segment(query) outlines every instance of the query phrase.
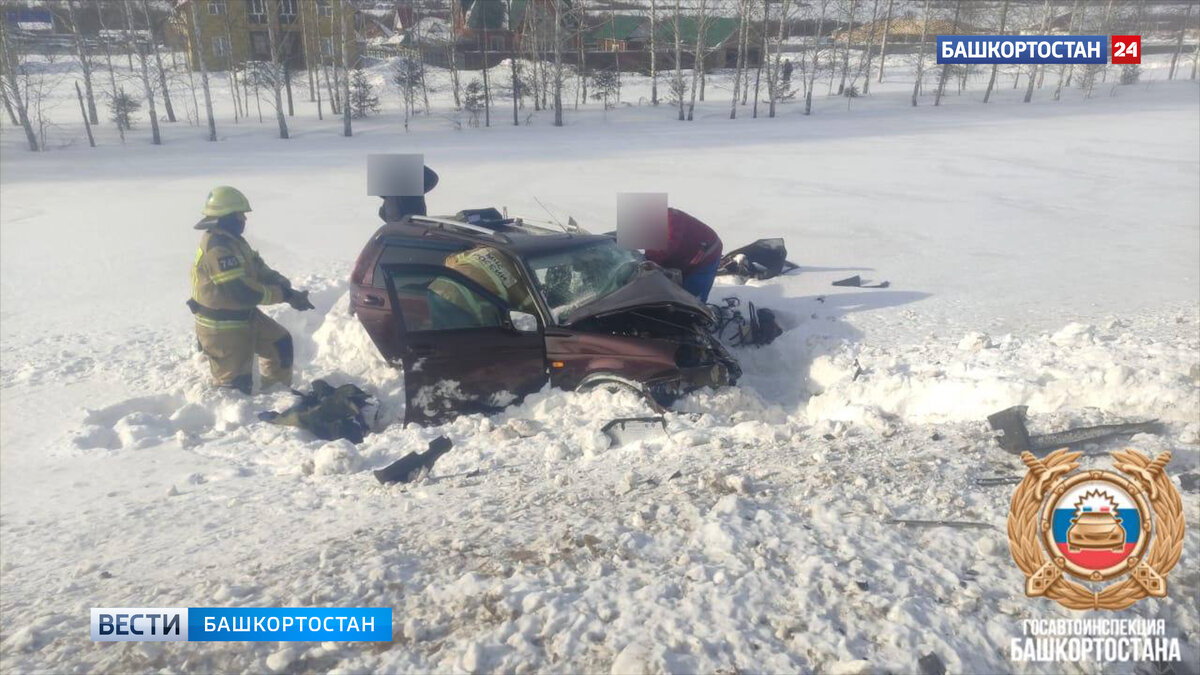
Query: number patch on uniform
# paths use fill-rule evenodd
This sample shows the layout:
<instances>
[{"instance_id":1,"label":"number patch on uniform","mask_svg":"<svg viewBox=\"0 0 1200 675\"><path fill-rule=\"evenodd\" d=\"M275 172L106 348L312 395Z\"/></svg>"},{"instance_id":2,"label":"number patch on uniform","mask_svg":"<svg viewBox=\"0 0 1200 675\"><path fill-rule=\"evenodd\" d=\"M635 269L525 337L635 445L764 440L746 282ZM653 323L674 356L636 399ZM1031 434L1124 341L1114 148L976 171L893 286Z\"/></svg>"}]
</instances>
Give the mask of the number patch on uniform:
<instances>
[{"instance_id":1,"label":"number patch on uniform","mask_svg":"<svg viewBox=\"0 0 1200 675\"><path fill-rule=\"evenodd\" d=\"M222 272L234 269L242 266L239 257L230 255L232 256L226 256L219 258L218 263L219 268Z\"/></svg>"}]
</instances>

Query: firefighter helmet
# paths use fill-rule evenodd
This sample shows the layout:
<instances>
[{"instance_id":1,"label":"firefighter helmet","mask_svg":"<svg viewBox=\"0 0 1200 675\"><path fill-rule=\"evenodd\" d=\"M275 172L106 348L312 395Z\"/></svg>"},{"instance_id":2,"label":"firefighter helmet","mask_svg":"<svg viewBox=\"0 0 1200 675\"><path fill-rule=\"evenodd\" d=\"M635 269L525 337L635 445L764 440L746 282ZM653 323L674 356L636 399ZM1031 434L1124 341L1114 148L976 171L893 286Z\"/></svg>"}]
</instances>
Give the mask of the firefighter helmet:
<instances>
[{"instance_id":1,"label":"firefighter helmet","mask_svg":"<svg viewBox=\"0 0 1200 675\"><path fill-rule=\"evenodd\" d=\"M211 190L207 197L202 213L207 217L219 217L233 213L242 212L248 212L252 210L248 201L244 194L235 188L228 186L217 186Z\"/></svg>"}]
</instances>

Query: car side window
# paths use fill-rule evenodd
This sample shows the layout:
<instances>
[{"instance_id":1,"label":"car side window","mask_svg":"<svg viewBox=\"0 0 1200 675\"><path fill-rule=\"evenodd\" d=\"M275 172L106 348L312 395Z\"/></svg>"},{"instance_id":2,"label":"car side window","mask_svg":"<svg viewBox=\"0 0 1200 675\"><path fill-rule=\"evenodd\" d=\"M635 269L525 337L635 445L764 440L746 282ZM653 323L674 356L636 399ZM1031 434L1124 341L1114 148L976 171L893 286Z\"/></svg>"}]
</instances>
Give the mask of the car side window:
<instances>
[{"instance_id":1,"label":"car side window","mask_svg":"<svg viewBox=\"0 0 1200 675\"><path fill-rule=\"evenodd\" d=\"M396 292L398 307L408 331L435 331L477 328L499 327L503 325L503 315L500 307L490 298L450 275L433 272L403 272L393 274L392 279Z\"/></svg>"},{"instance_id":2,"label":"car side window","mask_svg":"<svg viewBox=\"0 0 1200 675\"><path fill-rule=\"evenodd\" d=\"M385 247L377 262L372 279L372 286L379 288L386 288L386 279L383 267L387 265L412 264L440 266L448 254L463 250L468 247L457 243L441 241L428 241L404 238L386 242Z\"/></svg>"}]
</instances>

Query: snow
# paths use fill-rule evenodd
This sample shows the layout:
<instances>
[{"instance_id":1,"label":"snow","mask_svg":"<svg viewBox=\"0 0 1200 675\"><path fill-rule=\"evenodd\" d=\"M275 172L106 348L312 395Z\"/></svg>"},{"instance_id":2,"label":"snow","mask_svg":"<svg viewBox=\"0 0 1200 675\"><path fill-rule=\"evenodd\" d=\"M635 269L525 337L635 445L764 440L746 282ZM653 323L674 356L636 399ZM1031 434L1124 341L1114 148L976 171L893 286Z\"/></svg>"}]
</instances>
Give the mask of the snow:
<instances>
[{"instance_id":1,"label":"snow","mask_svg":"<svg viewBox=\"0 0 1200 675\"><path fill-rule=\"evenodd\" d=\"M1033 432L1127 419L1160 418L1164 432L1090 446L1090 465L1121 446L1172 454L1171 475L1200 471L1200 101L1194 81L1165 82L1161 64L1146 64L1140 86L1099 88L1089 101L1072 89L1057 103L1042 89L1029 106L1007 84L983 107L975 89L911 109L901 59L883 86L854 101L819 95L812 117L785 103L778 119L728 119L728 80L714 75L695 123L675 123L673 109L641 104L605 111L591 101L555 130L546 112L523 111L519 127L498 101L491 130L469 128L438 91L435 114L415 118L406 134L394 91L385 95L385 116L356 121L350 140L298 90L292 140L275 140L270 112L234 123L222 77L216 77L220 143L206 143L203 127L163 124L166 145L151 148L144 119L122 148L110 123L99 126L95 151L80 143L73 88L52 101L51 152L28 154L21 131L4 125L0 144L0 661L4 671L220 671L917 672L919 658L933 653L950 672L1055 671L1007 660L1022 619L1080 616L1023 593L1024 579L1008 555L1005 523L1013 486L979 480L1022 476L1025 467L991 441L984 417L1010 405L1029 405ZM800 272L765 282L720 281L713 293L776 309L786 332L771 346L735 350L746 372L741 387L689 394L667 414L667 433L613 448L599 430L607 419L647 412L630 395L544 390L494 416L467 416L433 429L402 425L403 376L385 365L348 309L347 272L376 223L377 202L365 195L365 154L383 151L422 152L443 178L429 200L434 211L493 205L539 217L548 209L600 232L615 218L615 192L655 190L719 229L729 249L764 236L784 236ZM268 309L296 338L297 381L354 382L378 397L377 432L357 446L259 422L257 412L287 407L292 397L279 392L248 397L211 391L184 306L200 202L213 184L237 184L254 204L246 235L271 265L311 292L314 312ZM89 606L392 606L394 643L102 644L87 640ZM1193 663L1200 626L1196 492L1184 490L1189 530L1165 600L1146 600L1116 616L1164 619ZM379 486L369 473L445 434L456 444L428 475L412 485ZM853 274L892 282L888 289L833 288L830 282ZM646 79L629 76L622 97L633 104L649 94ZM967 529L911 521L975 522Z\"/></svg>"}]
</instances>

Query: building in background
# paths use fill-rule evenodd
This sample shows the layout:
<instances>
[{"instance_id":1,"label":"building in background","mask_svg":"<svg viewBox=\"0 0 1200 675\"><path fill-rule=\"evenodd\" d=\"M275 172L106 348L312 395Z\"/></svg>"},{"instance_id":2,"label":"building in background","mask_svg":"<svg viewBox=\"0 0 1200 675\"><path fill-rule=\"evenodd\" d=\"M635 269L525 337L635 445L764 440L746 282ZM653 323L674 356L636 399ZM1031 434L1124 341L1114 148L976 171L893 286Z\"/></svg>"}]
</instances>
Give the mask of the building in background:
<instances>
[{"instance_id":1,"label":"building in background","mask_svg":"<svg viewBox=\"0 0 1200 675\"><path fill-rule=\"evenodd\" d=\"M176 20L185 39L189 65L193 69L199 69L198 50L203 50L204 64L211 70L221 70L250 61L271 61L271 31L275 32L280 56L291 68L303 68L323 62L341 63L340 23L337 13L341 12L346 27L351 66L357 61L359 52L357 43L358 15L353 4L339 0L180 0L176 4ZM192 38L193 2L200 22L201 44L194 44Z\"/></svg>"}]
</instances>

